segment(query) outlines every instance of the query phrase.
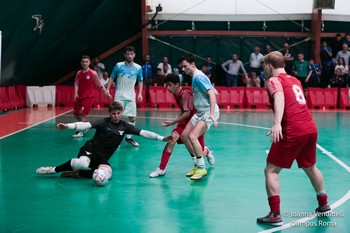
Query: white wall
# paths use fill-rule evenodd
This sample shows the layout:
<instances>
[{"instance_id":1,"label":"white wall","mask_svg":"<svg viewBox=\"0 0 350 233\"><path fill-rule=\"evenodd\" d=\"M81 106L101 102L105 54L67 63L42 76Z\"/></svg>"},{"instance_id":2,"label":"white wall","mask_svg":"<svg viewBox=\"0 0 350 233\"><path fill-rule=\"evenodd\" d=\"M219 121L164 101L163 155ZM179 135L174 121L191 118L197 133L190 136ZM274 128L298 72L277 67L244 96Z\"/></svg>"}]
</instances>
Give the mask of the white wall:
<instances>
[{"instance_id":1,"label":"white wall","mask_svg":"<svg viewBox=\"0 0 350 233\"><path fill-rule=\"evenodd\" d=\"M313 9L313 0L147 0L147 4L151 6L154 14L155 10L155 7L160 3L163 9L157 17L157 19L166 20L207 20L230 21L238 20L242 21L247 20L269 20L302 19L310 19L310 15ZM350 21L350 0L335 0L335 9L329 10L323 10L323 20L335 20Z\"/></svg>"}]
</instances>

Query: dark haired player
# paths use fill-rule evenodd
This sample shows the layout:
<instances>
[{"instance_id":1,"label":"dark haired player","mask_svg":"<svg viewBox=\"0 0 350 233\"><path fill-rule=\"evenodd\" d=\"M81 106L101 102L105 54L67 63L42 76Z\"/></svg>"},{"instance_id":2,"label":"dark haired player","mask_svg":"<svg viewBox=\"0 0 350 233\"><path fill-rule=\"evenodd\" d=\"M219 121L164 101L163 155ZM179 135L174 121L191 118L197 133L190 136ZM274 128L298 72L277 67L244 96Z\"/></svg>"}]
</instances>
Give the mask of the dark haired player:
<instances>
[{"instance_id":1,"label":"dark haired player","mask_svg":"<svg viewBox=\"0 0 350 233\"><path fill-rule=\"evenodd\" d=\"M209 130L212 125L217 126L220 113L219 112L219 108L216 102L216 98L217 92L211 83L209 78L201 71L197 69L195 56L192 54L187 54L180 58L178 64L181 64L182 70L188 75L192 77L192 83L194 106L197 111L191 118L191 119L187 124L181 136L181 140L183 141L191 155L194 155L193 160L195 164L191 172L188 173L192 180L199 180L206 176L207 172L204 160L204 153L199 142L199 137Z\"/></svg>"},{"instance_id":2,"label":"dark haired player","mask_svg":"<svg viewBox=\"0 0 350 233\"><path fill-rule=\"evenodd\" d=\"M172 125L177 124L172 133L172 140L168 141L162 153L161 161L159 167L155 171L150 174L151 179L152 178L164 175L166 167L172 152L176 143L183 144L180 137L187 124L191 119L191 118L196 112L196 111L193 105L193 90L182 88L180 84L180 77L176 74L168 74L164 80L167 88L170 93L173 94L177 104L181 111L181 115L178 116L175 120L169 121L165 121L161 122L162 126L168 126ZM204 146L204 135L201 135L198 139L204 153L207 157L209 163L214 165L215 159L209 148ZM190 154L193 160L197 158L193 155L195 154Z\"/></svg>"},{"instance_id":3,"label":"dark haired player","mask_svg":"<svg viewBox=\"0 0 350 233\"><path fill-rule=\"evenodd\" d=\"M136 55L136 51L134 47L130 46L127 46L124 51L125 61L119 62L115 65L111 74L107 87L108 92L114 80L116 86L114 100L120 102L124 108L123 114L128 117L129 123L135 126L137 112L135 99L136 95L134 88L136 81L138 81L138 94L137 98L139 102L143 101L142 93L143 87L143 82L142 67L134 62L134 59ZM126 137L125 141L130 144L137 147L139 144L131 138L129 133Z\"/></svg>"},{"instance_id":4,"label":"dark haired player","mask_svg":"<svg viewBox=\"0 0 350 233\"><path fill-rule=\"evenodd\" d=\"M106 96L110 99L112 98L106 89L101 83L97 73L93 70L89 68L91 61L89 56L83 55L80 62L82 69L78 71L75 78L74 89L74 98L75 102L73 112L75 119L82 122L86 122L87 120L86 116L88 115L92 106L94 98L94 90L95 86L99 86ZM76 138L83 137L84 132L78 131L71 137Z\"/></svg>"}]
</instances>

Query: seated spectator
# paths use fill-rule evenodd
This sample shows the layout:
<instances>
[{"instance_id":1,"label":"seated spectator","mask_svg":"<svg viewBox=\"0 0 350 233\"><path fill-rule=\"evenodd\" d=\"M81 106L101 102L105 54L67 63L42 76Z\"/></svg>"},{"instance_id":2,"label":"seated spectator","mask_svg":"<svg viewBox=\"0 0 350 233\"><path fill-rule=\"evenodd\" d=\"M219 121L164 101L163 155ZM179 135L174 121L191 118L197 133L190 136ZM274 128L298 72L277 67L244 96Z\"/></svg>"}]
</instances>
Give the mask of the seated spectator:
<instances>
[{"instance_id":1,"label":"seated spectator","mask_svg":"<svg viewBox=\"0 0 350 233\"><path fill-rule=\"evenodd\" d=\"M208 56L205 61L205 62L202 66L202 67L205 66L206 68L206 69L204 73L203 71L204 74L207 70L208 71L211 73L211 79L213 83L214 81L212 80L215 80L216 74L216 67L214 63L212 61L211 57Z\"/></svg>"},{"instance_id":2,"label":"seated spectator","mask_svg":"<svg viewBox=\"0 0 350 233\"><path fill-rule=\"evenodd\" d=\"M315 64L314 60L312 59L310 59L309 63L310 67L310 71L305 81L307 87L320 87L321 80L320 79L322 71L320 64Z\"/></svg>"},{"instance_id":3,"label":"seated spectator","mask_svg":"<svg viewBox=\"0 0 350 233\"><path fill-rule=\"evenodd\" d=\"M247 80L247 85L245 86L250 87L260 87L260 77L258 76L257 75L255 72L250 72L250 75Z\"/></svg>"},{"instance_id":4,"label":"seated spectator","mask_svg":"<svg viewBox=\"0 0 350 233\"><path fill-rule=\"evenodd\" d=\"M102 63L101 63L99 58L97 57L96 57L92 60L91 64L92 68L96 71L101 82L103 78L103 73L105 70L105 65Z\"/></svg>"},{"instance_id":5,"label":"seated spectator","mask_svg":"<svg viewBox=\"0 0 350 233\"><path fill-rule=\"evenodd\" d=\"M336 87L343 88L347 87L347 85L346 80L344 75L341 75L342 71L341 69L337 69L336 68L335 73L330 79L330 82L329 87Z\"/></svg>"},{"instance_id":6,"label":"seated spectator","mask_svg":"<svg viewBox=\"0 0 350 233\"><path fill-rule=\"evenodd\" d=\"M212 72L208 70L203 73L209 78L212 85L215 86L214 80L213 79Z\"/></svg>"},{"instance_id":7,"label":"seated spectator","mask_svg":"<svg viewBox=\"0 0 350 233\"><path fill-rule=\"evenodd\" d=\"M336 64L335 68L335 72L338 68L339 69L343 72L342 73L341 75L347 75L348 73L348 66L349 65L345 64L345 61L343 57L339 57Z\"/></svg>"},{"instance_id":8,"label":"seated spectator","mask_svg":"<svg viewBox=\"0 0 350 233\"><path fill-rule=\"evenodd\" d=\"M178 68L173 68L173 72L172 73L177 75L179 77L180 81L180 84L182 87L183 83L183 75L180 73Z\"/></svg>"},{"instance_id":9,"label":"seated spectator","mask_svg":"<svg viewBox=\"0 0 350 233\"><path fill-rule=\"evenodd\" d=\"M160 68L157 68L157 74L156 79L154 83L154 86L164 86L164 82L165 76Z\"/></svg>"},{"instance_id":10,"label":"seated spectator","mask_svg":"<svg viewBox=\"0 0 350 233\"><path fill-rule=\"evenodd\" d=\"M107 71L104 71L103 74L103 78L101 80L101 84L105 86L106 87L107 87L109 79L109 75Z\"/></svg>"},{"instance_id":11,"label":"seated spectator","mask_svg":"<svg viewBox=\"0 0 350 233\"><path fill-rule=\"evenodd\" d=\"M201 67L201 70L204 74L207 70L207 67L203 64Z\"/></svg>"},{"instance_id":12,"label":"seated spectator","mask_svg":"<svg viewBox=\"0 0 350 233\"><path fill-rule=\"evenodd\" d=\"M164 74L164 77L169 74L172 73L172 68L170 64L168 62L168 57L165 56L165 58L164 56L162 62L159 63L157 67L161 72L163 76Z\"/></svg>"}]
</instances>

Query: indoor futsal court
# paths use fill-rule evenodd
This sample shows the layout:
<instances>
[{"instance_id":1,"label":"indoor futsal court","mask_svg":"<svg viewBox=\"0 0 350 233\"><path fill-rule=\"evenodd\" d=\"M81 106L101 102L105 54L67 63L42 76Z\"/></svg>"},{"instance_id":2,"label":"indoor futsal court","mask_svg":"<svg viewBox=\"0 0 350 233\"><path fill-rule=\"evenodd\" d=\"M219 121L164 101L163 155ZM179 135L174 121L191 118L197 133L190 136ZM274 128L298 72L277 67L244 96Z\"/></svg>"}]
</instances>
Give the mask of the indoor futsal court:
<instances>
[{"instance_id":1,"label":"indoor futsal court","mask_svg":"<svg viewBox=\"0 0 350 233\"><path fill-rule=\"evenodd\" d=\"M316 218L310 214L317 206L314 191L305 174L294 164L291 170L283 170L280 177L281 185L281 211L284 225L280 227L263 226L256 224L256 218L266 215L269 210L266 198L263 172L267 151L270 145L270 138L265 136L272 123L272 112L268 110L259 111L251 110L222 110L218 127L210 130L206 135L206 145L213 151L217 162L212 166L207 163L208 174L203 180L195 182L184 176L193 165L184 145L176 146L167 168L166 175L158 178L149 178L149 174L158 166L164 142L150 140L139 137L133 137L141 144L138 149L123 142L110 161L113 168L113 177L105 187L95 186L92 180L84 179L61 178L59 174L44 176L36 175L35 170L40 166L58 165L77 155L79 149L85 141L93 136L93 129L84 138L72 139L72 130L56 132L55 125L59 122L72 122L74 119L70 108L52 108L24 109L0 115L1 133L0 148L1 178L0 210L0 232L32 233L37 232L131 232L153 233L228 232L350 232L350 213L349 166L350 111L313 111L312 114L318 126L319 134L317 155L319 159L317 163L324 176L326 188L334 215L327 218ZM160 127L160 121L175 118L177 113L174 109L160 110L138 110L137 127L166 135L170 134L172 127ZM90 114L90 119L107 115L107 109L93 109Z\"/></svg>"}]
</instances>

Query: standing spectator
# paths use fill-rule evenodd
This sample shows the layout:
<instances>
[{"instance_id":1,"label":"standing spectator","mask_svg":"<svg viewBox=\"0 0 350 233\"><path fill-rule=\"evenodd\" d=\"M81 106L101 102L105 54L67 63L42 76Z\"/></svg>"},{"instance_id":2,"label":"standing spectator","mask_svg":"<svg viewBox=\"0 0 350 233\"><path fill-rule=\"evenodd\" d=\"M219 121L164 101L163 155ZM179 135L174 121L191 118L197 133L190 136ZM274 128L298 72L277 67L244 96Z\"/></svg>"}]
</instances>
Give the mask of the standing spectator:
<instances>
[{"instance_id":1,"label":"standing spectator","mask_svg":"<svg viewBox=\"0 0 350 233\"><path fill-rule=\"evenodd\" d=\"M294 57L289 47L289 45L286 41L286 43L284 43L284 48L281 53L284 57L285 65L285 70L287 73L288 74L293 75L293 71Z\"/></svg>"},{"instance_id":2,"label":"standing spectator","mask_svg":"<svg viewBox=\"0 0 350 233\"><path fill-rule=\"evenodd\" d=\"M264 57L260 52L260 48L257 46L256 46L253 53L251 53L250 58L250 72L255 72L257 76L258 75L259 75L262 70L262 65Z\"/></svg>"},{"instance_id":3,"label":"standing spectator","mask_svg":"<svg viewBox=\"0 0 350 233\"><path fill-rule=\"evenodd\" d=\"M303 52L299 52L298 55L298 60L294 62L293 67L293 72L295 77L301 82L303 89L306 89L306 85L305 81L310 71L310 67L309 62L305 61Z\"/></svg>"},{"instance_id":4,"label":"standing spectator","mask_svg":"<svg viewBox=\"0 0 350 233\"><path fill-rule=\"evenodd\" d=\"M266 160L265 175L265 185L270 211L268 215L257 219L257 223L278 226L283 225L280 209L280 190L279 173L284 169L289 169L296 159L299 168L302 168L308 177L315 191L316 196L318 203L315 213L322 215L332 210L327 201L328 197L326 193L322 174L316 166L316 158L317 128L315 123L307 107L305 98L299 81L285 72L283 55L279 52L271 52L265 57L264 64L264 75L267 81L267 88L274 114L274 123L267 135L271 135L272 144Z\"/></svg>"},{"instance_id":5,"label":"standing spectator","mask_svg":"<svg viewBox=\"0 0 350 233\"><path fill-rule=\"evenodd\" d=\"M310 67L310 71L308 76L305 80L307 87L320 87L320 79L322 72L321 66L319 64L315 64L314 60L312 59L310 59L309 63Z\"/></svg>"},{"instance_id":6,"label":"standing spectator","mask_svg":"<svg viewBox=\"0 0 350 233\"><path fill-rule=\"evenodd\" d=\"M265 47L265 51L264 56L265 56L272 51L272 49L270 45L266 45Z\"/></svg>"},{"instance_id":7,"label":"standing spectator","mask_svg":"<svg viewBox=\"0 0 350 233\"><path fill-rule=\"evenodd\" d=\"M103 78L103 73L105 70L105 66L102 62L101 64L99 57L95 57L92 62L92 66L93 68L97 73L100 80L104 79Z\"/></svg>"},{"instance_id":8,"label":"standing spectator","mask_svg":"<svg viewBox=\"0 0 350 233\"><path fill-rule=\"evenodd\" d=\"M149 54L145 54L142 66L143 77L143 81L144 85L149 86L153 84L154 70L155 72L154 66L151 62L151 58Z\"/></svg>"},{"instance_id":9,"label":"standing spectator","mask_svg":"<svg viewBox=\"0 0 350 233\"><path fill-rule=\"evenodd\" d=\"M226 72L226 86L228 87L237 86L238 83L238 79L239 71L242 70L245 76L248 77L247 73L242 62L239 59L238 61L238 56L237 54L233 54L232 56L232 60L229 60L224 63L221 65L223 70Z\"/></svg>"},{"instance_id":10,"label":"standing spectator","mask_svg":"<svg viewBox=\"0 0 350 233\"><path fill-rule=\"evenodd\" d=\"M87 122L87 116L92 106L94 98L94 87L97 86L101 88L101 89L108 98L111 99L111 97L109 93L106 89L101 83L100 79L95 71L89 68L91 61L89 56L83 55L80 62L82 69L78 71L75 78L74 87L74 98L75 102L73 112L74 118L81 122ZM84 132L78 131L71 137L76 138L84 137Z\"/></svg>"},{"instance_id":11,"label":"standing spectator","mask_svg":"<svg viewBox=\"0 0 350 233\"><path fill-rule=\"evenodd\" d=\"M254 72L256 75L258 77L262 79L261 72L262 74L262 65L264 57L260 52L260 47L256 46L254 49L254 51L250 56L250 72ZM263 79L262 82L262 86L264 86L264 84Z\"/></svg>"},{"instance_id":12,"label":"standing spectator","mask_svg":"<svg viewBox=\"0 0 350 233\"><path fill-rule=\"evenodd\" d=\"M251 72L250 75L247 80L247 85L245 86L250 87L261 87L260 84L260 79L255 72Z\"/></svg>"},{"instance_id":13,"label":"standing spectator","mask_svg":"<svg viewBox=\"0 0 350 233\"><path fill-rule=\"evenodd\" d=\"M169 74L172 73L172 68L170 64L168 62L168 57L164 56L162 62L158 64L157 68L159 68L161 72L161 73L164 77Z\"/></svg>"},{"instance_id":14,"label":"standing spectator","mask_svg":"<svg viewBox=\"0 0 350 233\"><path fill-rule=\"evenodd\" d=\"M333 53L332 49L328 46L326 41L323 41L320 50L320 56L322 68L323 70L321 83L321 87L327 87L329 83L329 79L333 72L333 61L332 56L333 58Z\"/></svg>"},{"instance_id":15,"label":"standing spectator","mask_svg":"<svg viewBox=\"0 0 350 233\"><path fill-rule=\"evenodd\" d=\"M128 123L135 126L137 113L135 100L136 94L134 89L136 81L138 81L138 94L137 98L139 102L143 101L142 93L143 85L142 67L134 62L134 59L136 55L135 48L131 46L127 46L124 51L125 61L117 63L113 69L109 83L107 89L109 89L114 80L116 84L114 101L117 101L121 103L124 111L123 112L124 116L127 116L129 121ZM130 144L136 147L140 145L132 139L130 134L127 134L125 141Z\"/></svg>"},{"instance_id":16,"label":"standing spectator","mask_svg":"<svg viewBox=\"0 0 350 233\"><path fill-rule=\"evenodd\" d=\"M334 88L335 87L344 88L348 86L346 82L346 79L344 75L342 75L342 71L341 69L337 69L336 68L335 73L330 79L330 87Z\"/></svg>"},{"instance_id":17,"label":"standing spectator","mask_svg":"<svg viewBox=\"0 0 350 233\"><path fill-rule=\"evenodd\" d=\"M342 37L340 33L337 33L335 38L334 39L331 44L332 54L332 58L335 58L338 52L342 50L342 46L343 42Z\"/></svg>"},{"instance_id":18,"label":"standing spectator","mask_svg":"<svg viewBox=\"0 0 350 233\"><path fill-rule=\"evenodd\" d=\"M143 83L146 87L146 100L148 103L149 99L149 85L150 87L153 83L154 71L154 67L150 60L151 60L150 56L149 54L145 54L142 66L143 78Z\"/></svg>"},{"instance_id":19,"label":"standing spectator","mask_svg":"<svg viewBox=\"0 0 350 233\"><path fill-rule=\"evenodd\" d=\"M338 61L339 57L343 57L344 59L345 65L349 65L350 55L350 51L348 51L348 46L345 42L342 46L342 50L337 53L337 54L335 58L337 62Z\"/></svg>"},{"instance_id":20,"label":"standing spectator","mask_svg":"<svg viewBox=\"0 0 350 233\"><path fill-rule=\"evenodd\" d=\"M344 45L344 43L347 44L348 48L348 51L350 51L350 33L348 32L347 34L346 32L345 39L343 42Z\"/></svg>"}]
</instances>

